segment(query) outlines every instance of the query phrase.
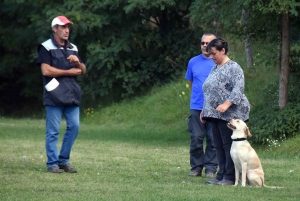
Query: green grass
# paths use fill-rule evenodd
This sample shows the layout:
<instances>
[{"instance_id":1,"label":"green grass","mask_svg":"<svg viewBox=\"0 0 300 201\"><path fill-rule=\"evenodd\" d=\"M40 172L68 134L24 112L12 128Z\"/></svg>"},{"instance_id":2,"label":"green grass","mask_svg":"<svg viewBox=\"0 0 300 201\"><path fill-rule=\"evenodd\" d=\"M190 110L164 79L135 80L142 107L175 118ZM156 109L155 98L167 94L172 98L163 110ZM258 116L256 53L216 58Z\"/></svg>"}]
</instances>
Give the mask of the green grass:
<instances>
[{"instance_id":1,"label":"green grass","mask_svg":"<svg viewBox=\"0 0 300 201\"><path fill-rule=\"evenodd\" d=\"M269 148L268 145L254 146L261 160L265 174L265 181L267 185L285 187L281 189L255 188L252 187L210 186L203 185L207 179L203 177L193 178L188 177L189 169L189 134L187 130L187 120L189 113L189 99L190 89L186 87L187 82L183 79L177 82L171 83L163 87L155 87L145 96L125 101L119 104L114 104L109 107L93 106L82 108L80 133L73 148L71 156L71 162L78 170L78 174L51 174L46 172L44 143L45 137L45 123L43 119L18 119L0 118L0 200L8 201L29 200L82 200L143 201L176 200L200 201L232 201L299 200L300 194L299 158L300 148L300 137L281 142L280 146ZM267 102L273 94L268 94L270 88L279 76L276 70L254 68L256 69L244 69L246 80L246 94L253 107L264 104L268 106ZM243 48L236 44L232 48L232 58L245 67L245 61L241 52L236 50ZM61 131L63 135L65 125L63 121ZM62 134L58 148L61 142Z\"/></svg>"},{"instance_id":2,"label":"green grass","mask_svg":"<svg viewBox=\"0 0 300 201\"><path fill-rule=\"evenodd\" d=\"M187 132L177 127L160 124L156 127L150 128L155 124L153 122L135 125L135 123L126 124L126 119L133 121L130 117L124 119L120 117L116 118L123 122L97 124L86 120L91 119L90 115L83 121L78 139L73 147L71 163L78 169L78 174L51 174L46 172L45 162L46 158L44 147L44 120L21 119L17 120L2 118L0 125L0 200L125 200L212 200L216 201L255 200L299 200L300 190L299 162L294 155L281 154L290 148L289 144L299 150L292 140L288 141L274 152L269 151L264 147L257 148L265 173L266 185L272 185L283 186L283 189L254 188L250 187L208 186L204 185L205 177L188 178L189 168L189 136ZM62 123L62 132L64 129L64 123ZM113 114L110 118L115 119ZM182 121L186 123L184 117Z\"/></svg>"}]
</instances>

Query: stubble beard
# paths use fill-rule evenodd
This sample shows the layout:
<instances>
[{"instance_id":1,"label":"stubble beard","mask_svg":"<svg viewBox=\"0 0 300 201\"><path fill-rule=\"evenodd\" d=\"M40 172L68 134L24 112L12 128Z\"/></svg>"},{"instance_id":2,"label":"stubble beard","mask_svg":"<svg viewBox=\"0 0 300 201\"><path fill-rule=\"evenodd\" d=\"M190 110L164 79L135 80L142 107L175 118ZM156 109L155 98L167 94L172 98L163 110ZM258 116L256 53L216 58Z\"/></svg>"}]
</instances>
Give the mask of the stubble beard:
<instances>
[{"instance_id":1,"label":"stubble beard","mask_svg":"<svg viewBox=\"0 0 300 201\"><path fill-rule=\"evenodd\" d=\"M206 52L202 54L204 55L203 56L206 58L210 58L210 54Z\"/></svg>"}]
</instances>

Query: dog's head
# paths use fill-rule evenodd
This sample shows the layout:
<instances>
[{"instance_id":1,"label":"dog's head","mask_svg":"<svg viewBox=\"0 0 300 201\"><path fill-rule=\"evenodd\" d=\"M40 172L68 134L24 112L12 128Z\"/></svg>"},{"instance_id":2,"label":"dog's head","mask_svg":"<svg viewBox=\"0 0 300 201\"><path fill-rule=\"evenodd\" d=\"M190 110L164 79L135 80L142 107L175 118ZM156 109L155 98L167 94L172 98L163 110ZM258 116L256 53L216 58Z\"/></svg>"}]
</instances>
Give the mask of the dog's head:
<instances>
[{"instance_id":1,"label":"dog's head","mask_svg":"<svg viewBox=\"0 0 300 201\"><path fill-rule=\"evenodd\" d=\"M239 119L234 119L230 118L228 123L227 126L229 128L232 130L233 130L232 138L241 138L248 137L246 136L252 137L252 135L249 130L245 122Z\"/></svg>"}]
</instances>

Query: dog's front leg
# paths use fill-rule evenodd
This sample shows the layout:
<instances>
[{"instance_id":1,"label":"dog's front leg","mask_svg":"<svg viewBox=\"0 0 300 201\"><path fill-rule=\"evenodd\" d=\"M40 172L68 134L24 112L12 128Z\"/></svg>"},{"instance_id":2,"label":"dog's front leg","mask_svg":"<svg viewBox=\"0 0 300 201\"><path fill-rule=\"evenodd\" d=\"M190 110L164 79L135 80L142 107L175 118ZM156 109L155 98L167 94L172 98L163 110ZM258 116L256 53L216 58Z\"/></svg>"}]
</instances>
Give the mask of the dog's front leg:
<instances>
[{"instance_id":1,"label":"dog's front leg","mask_svg":"<svg viewBox=\"0 0 300 201\"><path fill-rule=\"evenodd\" d=\"M235 182L234 186L237 186L238 184L240 173L240 172L237 166L235 165L234 164L235 168Z\"/></svg>"},{"instance_id":2,"label":"dog's front leg","mask_svg":"<svg viewBox=\"0 0 300 201\"><path fill-rule=\"evenodd\" d=\"M242 165L242 186L245 187L246 185L246 181L247 167L247 162L243 162Z\"/></svg>"}]
</instances>

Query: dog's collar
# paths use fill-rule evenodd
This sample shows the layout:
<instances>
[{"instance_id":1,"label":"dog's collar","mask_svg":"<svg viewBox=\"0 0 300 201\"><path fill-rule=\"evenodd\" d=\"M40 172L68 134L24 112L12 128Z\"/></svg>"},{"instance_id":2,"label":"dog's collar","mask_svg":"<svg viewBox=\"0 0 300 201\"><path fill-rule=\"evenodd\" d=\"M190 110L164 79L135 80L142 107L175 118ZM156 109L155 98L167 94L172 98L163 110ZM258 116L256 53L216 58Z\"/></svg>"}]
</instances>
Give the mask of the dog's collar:
<instances>
[{"instance_id":1,"label":"dog's collar","mask_svg":"<svg viewBox=\"0 0 300 201\"><path fill-rule=\"evenodd\" d=\"M233 139L233 141L243 141L247 139L245 138L235 138L237 139Z\"/></svg>"}]
</instances>

